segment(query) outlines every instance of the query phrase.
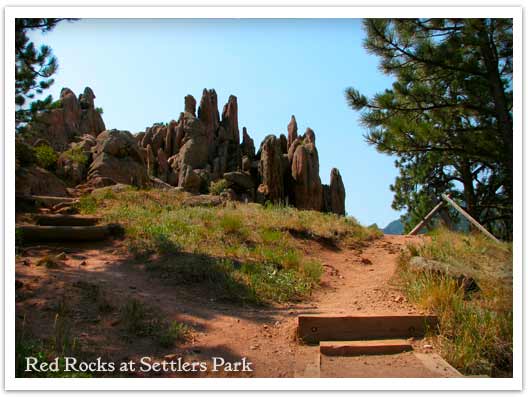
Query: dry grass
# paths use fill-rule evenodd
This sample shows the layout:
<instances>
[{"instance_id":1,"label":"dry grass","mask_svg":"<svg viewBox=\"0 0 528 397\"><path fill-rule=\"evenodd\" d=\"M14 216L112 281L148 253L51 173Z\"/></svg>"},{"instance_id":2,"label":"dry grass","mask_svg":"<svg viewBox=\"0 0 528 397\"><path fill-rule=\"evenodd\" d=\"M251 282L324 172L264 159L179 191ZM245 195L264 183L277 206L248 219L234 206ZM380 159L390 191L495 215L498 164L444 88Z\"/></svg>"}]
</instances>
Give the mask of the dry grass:
<instances>
[{"instance_id":1,"label":"dry grass","mask_svg":"<svg viewBox=\"0 0 528 397\"><path fill-rule=\"evenodd\" d=\"M310 239L321 239L338 244L351 244L378 237L379 231L360 226L354 219L311 211L302 211L289 207L239 203L223 207L185 206L183 201L189 197L186 193L155 190L141 191L132 189L118 193L105 189L95 194L81 199L80 212L89 213L97 212L110 222L118 222L125 226L130 250L137 255L146 257L155 254L170 257L162 266L164 274L177 274L182 281L207 279L215 284L221 283L229 293L226 297L234 300L256 303L275 301L297 300L307 295L318 282L322 272L321 264L306 259L295 235Z\"/></svg>"},{"instance_id":2,"label":"dry grass","mask_svg":"<svg viewBox=\"0 0 528 397\"><path fill-rule=\"evenodd\" d=\"M440 318L438 343L445 358L464 374L483 374L496 377L512 377L512 337L513 333L512 288L512 246L508 243L496 243L479 234L467 235L441 229L433 233L422 246L410 246L400 259L400 273L402 284L409 299L426 309L435 312ZM449 264L453 268L473 277L482 290L467 296L456 281L448 276L428 273L417 273L410 270L408 264L411 256L420 256Z\"/></svg>"}]
</instances>

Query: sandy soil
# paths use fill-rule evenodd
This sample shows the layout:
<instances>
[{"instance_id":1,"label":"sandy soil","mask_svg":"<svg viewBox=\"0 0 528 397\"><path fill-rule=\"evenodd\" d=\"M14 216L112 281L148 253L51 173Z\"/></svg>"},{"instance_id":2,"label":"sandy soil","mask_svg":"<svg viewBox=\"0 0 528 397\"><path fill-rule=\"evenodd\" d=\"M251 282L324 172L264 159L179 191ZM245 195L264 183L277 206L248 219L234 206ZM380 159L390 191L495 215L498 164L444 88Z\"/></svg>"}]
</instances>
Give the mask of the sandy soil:
<instances>
[{"instance_id":1,"label":"sandy soil","mask_svg":"<svg viewBox=\"0 0 528 397\"><path fill-rule=\"evenodd\" d=\"M301 242L308 255L319 259L325 266L321 285L306 302L264 308L244 307L216 301L212 293L199 284L175 286L145 270L143 263L133 260L120 241L96 244L71 246L49 245L25 248L16 264L17 294L17 321L24 321L27 328L40 337L53 336L54 313L60 300L67 302L74 322L72 334L77 336L77 344L85 351L115 362L134 360L147 356L159 361L164 360L206 361L211 363L212 357L222 357L227 361L239 361L245 357L251 364L252 372L231 372L222 370L199 372L136 373L137 376L214 376L293 377L302 357L295 333L297 315L303 313L359 313L363 314L392 313L419 313L416 308L409 304L392 281L400 250L407 242L419 242L420 237L386 236L357 248L336 249L308 240ZM160 310L165 318L187 323L194 330L189 341L169 349L162 349L146 337L127 341L121 335L117 309L102 316L83 296L80 290L84 281L98 285L112 306L117 307L127 299L134 297ZM56 269L36 265L44 255L66 253L64 263ZM415 348L420 351L425 341L415 341Z\"/></svg>"}]
</instances>

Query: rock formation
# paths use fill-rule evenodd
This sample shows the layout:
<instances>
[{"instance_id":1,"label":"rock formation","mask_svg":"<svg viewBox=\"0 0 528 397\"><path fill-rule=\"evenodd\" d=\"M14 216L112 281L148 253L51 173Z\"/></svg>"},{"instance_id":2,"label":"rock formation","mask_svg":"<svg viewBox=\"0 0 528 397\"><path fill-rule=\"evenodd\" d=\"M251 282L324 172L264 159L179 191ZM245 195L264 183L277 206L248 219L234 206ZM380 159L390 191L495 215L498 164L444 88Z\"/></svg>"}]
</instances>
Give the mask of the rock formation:
<instances>
[{"instance_id":1,"label":"rock formation","mask_svg":"<svg viewBox=\"0 0 528 397\"><path fill-rule=\"evenodd\" d=\"M312 210L322 210L323 202L323 193L321 181L319 175L319 164L318 153L315 144L315 134L309 127L304 136L300 138L293 152L291 163L291 167L293 183L293 203L298 208Z\"/></svg>"},{"instance_id":2,"label":"rock formation","mask_svg":"<svg viewBox=\"0 0 528 397\"><path fill-rule=\"evenodd\" d=\"M184 110L177 119L166 123L157 123L134 136L129 131L107 130L100 114L95 107L93 92L88 86L78 98L70 89L64 88L61 92L61 98L54 109L40 113L30 126L29 143L50 146L59 152L54 174L35 166L31 146L17 142L17 192L46 194L46 184L54 195L67 195L66 186L78 185L79 189L99 187L115 184L130 184L141 187L152 186L176 187L194 193L208 193L211 182L225 180L220 186L225 186L222 197L239 200L290 204L300 209L333 212L344 216L345 190L339 171L332 168L329 185L322 185L319 175L319 161L314 131L307 127L304 135L299 136L297 122L293 114L287 126L287 134L267 135L256 152L254 142L244 126L240 135L237 98L231 94L220 115L216 91L204 89L197 110L197 102L191 94L184 97Z\"/></svg>"},{"instance_id":3,"label":"rock formation","mask_svg":"<svg viewBox=\"0 0 528 397\"><path fill-rule=\"evenodd\" d=\"M298 136L297 122L293 114L287 128L287 135L267 135L256 154L255 145L246 128L242 127L242 141L240 142L237 98L231 94L219 118L217 93L204 88L197 113L195 99L188 94L184 100L184 111L177 120L166 124L156 124L135 136L149 174L170 185L179 187L194 193L205 193L210 182L224 179L227 187L225 197L261 202L290 203L301 209L333 212L343 215L345 191L339 171L332 169L330 185L322 185L319 175L319 163L314 131L308 128L303 136Z\"/></svg>"},{"instance_id":4,"label":"rock formation","mask_svg":"<svg viewBox=\"0 0 528 397\"><path fill-rule=\"evenodd\" d=\"M287 144L288 148L290 147L293 142L297 139L297 133L298 129L296 120L294 115L293 114L287 128L288 132L288 139Z\"/></svg>"},{"instance_id":5,"label":"rock formation","mask_svg":"<svg viewBox=\"0 0 528 397\"><path fill-rule=\"evenodd\" d=\"M273 135L268 135L264 140L259 151L260 152L259 173L261 176L262 183L258 186L258 191L264 198L266 200L273 202L283 202L285 198L285 188L283 182L285 169L283 168L282 153L280 139Z\"/></svg>"},{"instance_id":6,"label":"rock formation","mask_svg":"<svg viewBox=\"0 0 528 397\"><path fill-rule=\"evenodd\" d=\"M340 174L338 169L334 168L331 171L329 191L330 193L330 206L329 211L341 215L345 215L345 188Z\"/></svg>"},{"instance_id":7,"label":"rock formation","mask_svg":"<svg viewBox=\"0 0 528 397\"><path fill-rule=\"evenodd\" d=\"M78 99L73 92L68 88L61 89L60 99L56 104L55 108L48 110L42 111L36 116L34 121L27 127L34 140L39 139L45 139L55 150L60 151L66 150L72 141L84 134L89 134L95 137L101 132L105 130L105 125L100 114L95 107L94 100L95 96L92 90L87 86Z\"/></svg>"},{"instance_id":8,"label":"rock formation","mask_svg":"<svg viewBox=\"0 0 528 397\"><path fill-rule=\"evenodd\" d=\"M64 197L69 196L66 184L54 174L51 172L35 165L27 167L21 167L16 170L15 179L15 192L16 196L41 195Z\"/></svg>"},{"instance_id":9,"label":"rock formation","mask_svg":"<svg viewBox=\"0 0 528 397\"><path fill-rule=\"evenodd\" d=\"M138 146L132 134L127 131L120 131L115 129L102 132L97 137L96 145L92 149L93 159L88 172L88 182L103 178L111 180L117 183L121 183L144 187L149 184L149 180L146 167Z\"/></svg>"}]
</instances>

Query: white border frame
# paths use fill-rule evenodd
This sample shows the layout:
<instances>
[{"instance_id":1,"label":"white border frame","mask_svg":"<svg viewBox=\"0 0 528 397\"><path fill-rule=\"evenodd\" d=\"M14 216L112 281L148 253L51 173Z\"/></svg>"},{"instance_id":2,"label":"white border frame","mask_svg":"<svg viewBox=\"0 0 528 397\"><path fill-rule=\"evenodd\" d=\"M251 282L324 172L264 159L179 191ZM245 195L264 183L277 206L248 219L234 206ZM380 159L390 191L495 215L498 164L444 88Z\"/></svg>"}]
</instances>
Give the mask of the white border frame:
<instances>
[{"instance_id":1,"label":"white border frame","mask_svg":"<svg viewBox=\"0 0 528 397\"><path fill-rule=\"evenodd\" d=\"M522 390L522 356L523 354L522 248L523 236L522 223L523 171L522 150L523 146L522 75L523 70L522 53L522 7L306 7L216 7L5 7L5 134L5 166L4 280L4 385L6 390ZM12 83L14 79L14 25L16 17L123 18L299 18L314 18L453 17L491 18L514 18L514 119L514 243L513 247L514 269L513 273L514 295L514 357L513 378L437 378L415 379L396 378L392 379L346 378L332 379L268 378L201 378L197 379L177 378L156 378L152 379L120 378L69 379L65 378L15 378L14 368L15 308L15 249L15 201L14 197L15 185L14 171L15 157L14 144L15 132L15 94Z\"/></svg>"}]
</instances>

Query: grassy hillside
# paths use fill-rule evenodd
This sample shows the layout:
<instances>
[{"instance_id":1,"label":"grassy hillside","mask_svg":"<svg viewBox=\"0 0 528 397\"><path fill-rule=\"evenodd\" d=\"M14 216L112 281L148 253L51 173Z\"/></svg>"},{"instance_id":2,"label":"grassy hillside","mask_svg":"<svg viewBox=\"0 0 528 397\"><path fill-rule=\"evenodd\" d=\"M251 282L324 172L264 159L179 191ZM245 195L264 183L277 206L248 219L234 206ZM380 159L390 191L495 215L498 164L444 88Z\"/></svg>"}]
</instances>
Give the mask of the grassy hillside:
<instances>
[{"instance_id":1,"label":"grassy hillside","mask_svg":"<svg viewBox=\"0 0 528 397\"><path fill-rule=\"evenodd\" d=\"M192 206L188 204L190 196L185 193L156 190L142 191L130 189L117 193L108 188L81 199L80 208L82 213L98 213L110 222L119 222L126 227L126 241L131 252L138 257L156 259L146 261L148 269L176 283L206 282L216 289L220 298L242 302L259 303L274 301L279 302L299 299L307 295L318 282L322 272L321 264L307 258L300 241L308 239L336 245L354 244L378 236L380 231L360 226L354 219L312 211L301 211L289 207L234 203L218 206Z\"/></svg>"},{"instance_id":2,"label":"grassy hillside","mask_svg":"<svg viewBox=\"0 0 528 397\"><path fill-rule=\"evenodd\" d=\"M410 300L438 314L440 319L440 335L437 341L445 358L464 374L482 374L499 377L512 375L512 337L513 333L512 286L512 247L510 243L496 243L480 234L468 235L440 229L431 234L423 245L410 247L401 257L400 275L403 286ZM408 264L412 256L418 256L446 263L453 269L474 278L482 290L468 295L453 278L436 274L412 272Z\"/></svg>"}]
</instances>

